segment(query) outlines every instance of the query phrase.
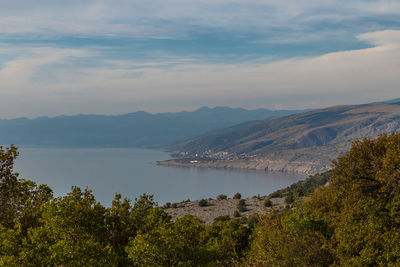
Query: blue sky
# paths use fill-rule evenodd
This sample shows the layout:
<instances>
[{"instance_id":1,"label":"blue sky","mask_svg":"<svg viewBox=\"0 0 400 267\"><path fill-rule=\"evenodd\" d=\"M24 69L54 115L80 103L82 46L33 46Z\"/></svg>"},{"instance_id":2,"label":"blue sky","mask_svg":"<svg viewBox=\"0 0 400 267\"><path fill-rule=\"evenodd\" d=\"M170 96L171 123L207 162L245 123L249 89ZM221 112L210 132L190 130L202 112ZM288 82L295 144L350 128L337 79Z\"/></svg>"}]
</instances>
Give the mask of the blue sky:
<instances>
[{"instance_id":1,"label":"blue sky","mask_svg":"<svg viewBox=\"0 0 400 267\"><path fill-rule=\"evenodd\" d=\"M238 106L248 108L290 109L324 107L329 105L363 103L400 97L400 1L353 1L331 0L288 1L256 0L239 1L229 0L205 0L201 1L165 0L138 1L134 0L93 1L58 0L0 0L0 118L87 113L117 114L142 110L153 112L192 110L201 106Z\"/></svg>"}]
</instances>

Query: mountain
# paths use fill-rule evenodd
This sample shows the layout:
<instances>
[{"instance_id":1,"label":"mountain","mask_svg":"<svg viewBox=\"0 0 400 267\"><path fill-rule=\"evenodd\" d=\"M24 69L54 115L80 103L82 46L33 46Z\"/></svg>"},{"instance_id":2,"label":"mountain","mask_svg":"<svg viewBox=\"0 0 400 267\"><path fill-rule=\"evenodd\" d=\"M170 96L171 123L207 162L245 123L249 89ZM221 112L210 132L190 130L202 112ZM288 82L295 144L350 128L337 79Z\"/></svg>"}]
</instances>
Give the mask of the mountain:
<instances>
[{"instance_id":1,"label":"mountain","mask_svg":"<svg viewBox=\"0 0 400 267\"><path fill-rule=\"evenodd\" d=\"M349 140L355 140L366 137L375 137L382 133L391 133L400 130L400 104L372 103L363 105L336 106L259 122L254 122L239 128L219 134L208 135L193 140L175 148L174 154L183 156L183 158L173 161L162 163L168 165L193 165L203 167L242 168L284 171L296 171L311 174L329 169L332 159L336 158L338 154L347 150L350 145Z\"/></svg>"},{"instance_id":2,"label":"mountain","mask_svg":"<svg viewBox=\"0 0 400 267\"><path fill-rule=\"evenodd\" d=\"M118 147L160 147L181 139L192 138L201 134L249 121L269 119L300 112L285 110L274 111L266 109L249 110L238 108L221 107L211 108L204 107L192 112L164 113L152 114L141 111L122 115L87 115L61 116L52 118L44 117L33 119L22 118L7 120L0 120L0 144L8 144L42 146Z\"/></svg>"},{"instance_id":3,"label":"mountain","mask_svg":"<svg viewBox=\"0 0 400 267\"><path fill-rule=\"evenodd\" d=\"M397 99L393 99L385 101L384 102L384 103L391 104L400 104L400 98L395 98Z\"/></svg>"}]
</instances>

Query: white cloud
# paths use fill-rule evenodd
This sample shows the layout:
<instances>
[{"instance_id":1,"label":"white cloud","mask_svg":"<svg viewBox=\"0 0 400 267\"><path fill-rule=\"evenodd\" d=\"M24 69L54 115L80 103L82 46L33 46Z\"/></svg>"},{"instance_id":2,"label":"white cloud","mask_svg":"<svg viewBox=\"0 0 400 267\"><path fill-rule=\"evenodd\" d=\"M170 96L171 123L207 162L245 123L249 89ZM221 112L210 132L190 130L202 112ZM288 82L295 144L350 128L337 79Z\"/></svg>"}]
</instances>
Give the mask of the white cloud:
<instances>
[{"instance_id":1,"label":"white cloud","mask_svg":"<svg viewBox=\"0 0 400 267\"><path fill-rule=\"evenodd\" d=\"M87 35L145 37L161 38L176 37L182 38L190 31L193 26L203 27L220 28L227 30L249 30L261 33L274 27L301 28L311 21L328 21L337 22L347 19L356 20L361 17L369 16L400 15L400 2L393 0L367 1L363 0L354 1L334 0L310 0L306 1L296 0L277 1L273 0L260 1L256 0L195 0L191 1L183 0L153 0L149 1L137 0L89 0L83 1L59 0L55 1L45 0L13 0L0 1L0 34L26 34L46 36ZM358 27L362 25L353 25Z\"/></svg>"},{"instance_id":2,"label":"white cloud","mask_svg":"<svg viewBox=\"0 0 400 267\"><path fill-rule=\"evenodd\" d=\"M336 52L309 58L295 58L274 62L249 62L233 64L216 64L194 63L189 59L170 58L168 62L138 62L131 60L103 60L101 56L86 50L43 47L33 47L22 52L16 47L0 48L0 54L16 50L19 56L6 62L0 70L0 117L51 115L79 113L119 113L130 112L142 108L152 111L175 110L177 105L187 105L187 103L215 104L222 103L242 103L242 106L251 106L251 102L259 103L258 99L266 99L264 106L274 106L273 98L286 96L286 107L295 107L291 104L297 101L297 107L316 107L331 104L359 103L365 101L398 97L400 78L400 31L381 31L362 34L357 37L376 46L366 49ZM97 66L82 66L77 63L93 57L98 58ZM308 95L308 99L295 99L299 95ZM171 67L161 67L167 65Z\"/></svg>"}]
</instances>

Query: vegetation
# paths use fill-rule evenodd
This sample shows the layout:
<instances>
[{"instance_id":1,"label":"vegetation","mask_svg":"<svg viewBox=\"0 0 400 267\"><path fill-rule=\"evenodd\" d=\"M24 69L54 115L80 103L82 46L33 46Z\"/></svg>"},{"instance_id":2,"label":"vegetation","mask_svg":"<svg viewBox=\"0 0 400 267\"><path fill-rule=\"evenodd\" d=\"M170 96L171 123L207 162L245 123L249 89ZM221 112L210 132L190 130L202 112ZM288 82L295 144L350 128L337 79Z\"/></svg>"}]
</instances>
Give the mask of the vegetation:
<instances>
[{"instance_id":1,"label":"vegetation","mask_svg":"<svg viewBox=\"0 0 400 267\"><path fill-rule=\"evenodd\" d=\"M198 204L200 207L204 207L208 205L208 203L206 199L201 199L198 203Z\"/></svg>"},{"instance_id":2,"label":"vegetation","mask_svg":"<svg viewBox=\"0 0 400 267\"><path fill-rule=\"evenodd\" d=\"M289 266L398 266L400 262L400 193L400 134L394 134L389 136L383 135L374 140L368 139L354 142L350 151L345 155L338 158L331 173L329 185L320 187L303 203L296 203L296 208L283 213L263 217L254 232L255 236L251 248L249 259L250 265Z\"/></svg>"},{"instance_id":3,"label":"vegetation","mask_svg":"<svg viewBox=\"0 0 400 267\"><path fill-rule=\"evenodd\" d=\"M217 200L226 200L227 199L227 195L221 194L217 196Z\"/></svg>"},{"instance_id":4,"label":"vegetation","mask_svg":"<svg viewBox=\"0 0 400 267\"><path fill-rule=\"evenodd\" d=\"M239 211L240 210L236 210L233 214L234 217L240 217L241 215Z\"/></svg>"},{"instance_id":5,"label":"vegetation","mask_svg":"<svg viewBox=\"0 0 400 267\"><path fill-rule=\"evenodd\" d=\"M158 207L151 196L143 195L132 203L117 193L111 207L106 208L96 201L90 190L73 187L70 193L61 197L54 197L49 187L19 178L13 170L13 163L18 154L15 147L0 150L0 266L400 266L400 133L388 136L383 135L374 140L370 139L354 142L350 151L334 161L334 168L329 175L329 184L310 190L303 186L294 186L292 191L283 191L279 194L303 199L292 203L293 208L260 216L252 216L248 218L231 219L226 216L218 217L211 226L204 225L198 218L188 215L173 222L165 211ZM240 211L235 211L234 217L240 217Z\"/></svg>"},{"instance_id":6,"label":"vegetation","mask_svg":"<svg viewBox=\"0 0 400 267\"><path fill-rule=\"evenodd\" d=\"M222 222L230 220L230 216L228 215L223 215L219 216L214 219L214 223L220 222L220 221Z\"/></svg>"},{"instance_id":7,"label":"vegetation","mask_svg":"<svg viewBox=\"0 0 400 267\"><path fill-rule=\"evenodd\" d=\"M328 181L331 174L331 171L329 171L324 173L311 176L304 180L295 183L283 189L278 190L270 194L269 195L270 198L281 197L289 195L294 195L294 197L308 196L312 194L316 188L325 185Z\"/></svg>"},{"instance_id":8,"label":"vegetation","mask_svg":"<svg viewBox=\"0 0 400 267\"><path fill-rule=\"evenodd\" d=\"M264 207L271 207L272 205L272 200L271 202L270 198L267 198L264 202Z\"/></svg>"},{"instance_id":9,"label":"vegetation","mask_svg":"<svg viewBox=\"0 0 400 267\"><path fill-rule=\"evenodd\" d=\"M233 197L233 199L241 199L241 194L240 193L236 193Z\"/></svg>"}]
</instances>

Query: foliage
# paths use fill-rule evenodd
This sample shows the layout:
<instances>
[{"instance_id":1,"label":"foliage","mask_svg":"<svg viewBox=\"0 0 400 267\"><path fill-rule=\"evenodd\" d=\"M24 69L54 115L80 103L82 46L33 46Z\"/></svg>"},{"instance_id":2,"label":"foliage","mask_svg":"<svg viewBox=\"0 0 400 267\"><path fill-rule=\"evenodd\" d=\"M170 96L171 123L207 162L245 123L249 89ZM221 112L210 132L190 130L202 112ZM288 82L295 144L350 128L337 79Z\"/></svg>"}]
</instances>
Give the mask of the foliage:
<instances>
[{"instance_id":1,"label":"foliage","mask_svg":"<svg viewBox=\"0 0 400 267\"><path fill-rule=\"evenodd\" d=\"M228 215L222 215L217 217L216 217L213 222L216 223L221 221L221 222L230 220L230 216Z\"/></svg>"},{"instance_id":2,"label":"foliage","mask_svg":"<svg viewBox=\"0 0 400 267\"><path fill-rule=\"evenodd\" d=\"M331 176L331 171L329 171L324 173L311 176L304 180L294 183L288 187L276 191L270 194L269 195L270 198L274 198L279 197L286 196L290 194L293 194L295 198L311 195L314 191L317 188L324 185L329 181L329 177Z\"/></svg>"},{"instance_id":3,"label":"foliage","mask_svg":"<svg viewBox=\"0 0 400 267\"><path fill-rule=\"evenodd\" d=\"M288 205L292 204L295 200L294 196L292 195L294 194L288 194L285 198L285 203Z\"/></svg>"},{"instance_id":4,"label":"foliage","mask_svg":"<svg viewBox=\"0 0 400 267\"><path fill-rule=\"evenodd\" d=\"M241 199L241 195L239 192L237 193L233 196L233 199Z\"/></svg>"},{"instance_id":5,"label":"foliage","mask_svg":"<svg viewBox=\"0 0 400 267\"><path fill-rule=\"evenodd\" d=\"M271 207L272 205L272 200L271 202L270 198L267 198L264 202L264 207Z\"/></svg>"},{"instance_id":6,"label":"foliage","mask_svg":"<svg viewBox=\"0 0 400 267\"><path fill-rule=\"evenodd\" d=\"M253 214L248 216L246 222L248 226L250 229L254 229L258 223L260 218L260 216L256 214Z\"/></svg>"},{"instance_id":7,"label":"foliage","mask_svg":"<svg viewBox=\"0 0 400 267\"><path fill-rule=\"evenodd\" d=\"M245 212L247 210L246 205L246 203L244 199L242 199L238 202L237 207L238 211L241 212Z\"/></svg>"},{"instance_id":8,"label":"foliage","mask_svg":"<svg viewBox=\"0 0 400 267\"><path fill-rule=\"evenodd\" d=\"M247 227L242 225L239 220L235 219L221 222L217 222L206 228L202 235L202 239L208 252L207 257L212 257L211 263L217 266L231 266L238 262L245 254L249 247L251 230Z\"/></svg>"},{"instance_id":9,"label":"foliage","mask_svg":"<svg viewBox=\"0 0 400 267\"><path fill-rule=\"evenodd\" d=\"M263 218L254 233L254 239L248 261L248 265L290 266L400 266L400 134L393 134L389 136L383 134L376 139L367 139L353 142L352 147L349 152L334 161L334 168L331 173L329 185L318 187L305 203L297 203L295 210L288 210L281 214L270 215Z\"/></svg>"},{"instance_id":10,"label":"foliage","mask_svg":"<svg viewBox=\"0 0 400 267\"><path fill-rule=\"evenodd\" d=\"M227 195L221 194L217 196L217 200L226 200L227 199Z\"/></svg>"},{"instance_id":11,"label":"foliage","mask_svg":"<svg viewBox=\"0 0 400 267\"><path fill-rule=\"evenodd\" d=\"M199 200L198 204L200 207L204 207L208 205L208 203L206 199L203 199Z\"/></svg>"}]
</instances>

